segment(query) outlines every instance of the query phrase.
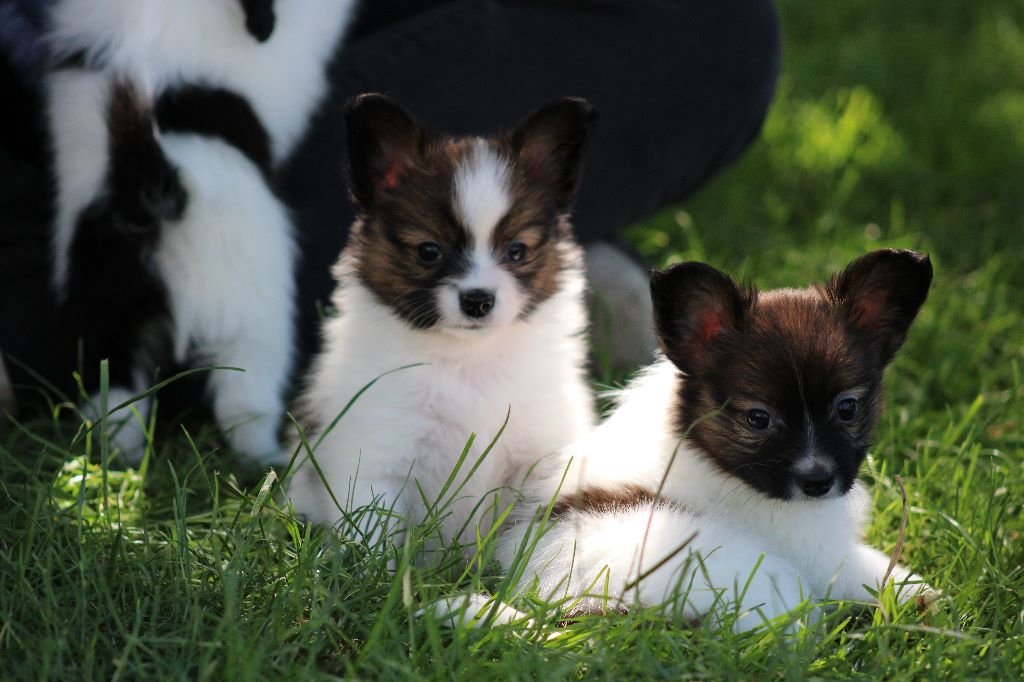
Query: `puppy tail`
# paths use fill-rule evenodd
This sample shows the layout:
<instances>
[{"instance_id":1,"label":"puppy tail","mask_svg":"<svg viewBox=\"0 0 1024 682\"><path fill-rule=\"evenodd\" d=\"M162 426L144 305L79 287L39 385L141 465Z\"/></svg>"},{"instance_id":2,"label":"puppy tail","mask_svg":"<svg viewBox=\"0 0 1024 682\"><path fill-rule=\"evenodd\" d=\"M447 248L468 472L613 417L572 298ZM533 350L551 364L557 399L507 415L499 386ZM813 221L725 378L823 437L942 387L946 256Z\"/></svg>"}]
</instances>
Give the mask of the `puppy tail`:
<instances>
[{"instance_id":1,"label":"puppy tail","mask_svg":"<svg viewBox=\"0 0 1024 682\"><path fill-rule=\"evenodd\" d=\"M150 104L142 97L132 83L124 79L113 82L107 112L109 139L108 195L111 209L117 216L115 222L123 228L155 233L163 221L180 219L187 202L187 193L181 182L177 169L166 156L158 138Z\"/></svg>"}]
</instances>

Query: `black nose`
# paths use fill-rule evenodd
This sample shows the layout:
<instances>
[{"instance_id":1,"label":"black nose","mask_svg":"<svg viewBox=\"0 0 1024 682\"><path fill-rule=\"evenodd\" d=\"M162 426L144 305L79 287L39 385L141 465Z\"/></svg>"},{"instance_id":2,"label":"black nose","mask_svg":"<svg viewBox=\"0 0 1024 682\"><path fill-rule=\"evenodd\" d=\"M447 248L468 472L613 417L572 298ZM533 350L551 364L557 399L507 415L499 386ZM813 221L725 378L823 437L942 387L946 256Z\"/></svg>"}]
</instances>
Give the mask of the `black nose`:
<instances>
[{"instance_id":1,"label":"black nose","mask_svg":"<svg viewBox=\"0 0 1024 682\"><path fill-rule=\"evenodd\" d=\"M493 292L485 289L472 289L460 293L459 298L460 308L465 315L472 318L481 318L486 316L494 307L495 297Z\"/></svg>"},{"instance_id":2,"label":"black nose","mask_svg":"<svg viewBox=\"0 0 1024 682\"><path fill-rule=\"evenodd\" d=\"M831 489L834 482L834 478L831 474L812 472L810 474L800 477L797 482L801 490L810 497L821 497L828 493Z\"/></svg>"}]
</instances>

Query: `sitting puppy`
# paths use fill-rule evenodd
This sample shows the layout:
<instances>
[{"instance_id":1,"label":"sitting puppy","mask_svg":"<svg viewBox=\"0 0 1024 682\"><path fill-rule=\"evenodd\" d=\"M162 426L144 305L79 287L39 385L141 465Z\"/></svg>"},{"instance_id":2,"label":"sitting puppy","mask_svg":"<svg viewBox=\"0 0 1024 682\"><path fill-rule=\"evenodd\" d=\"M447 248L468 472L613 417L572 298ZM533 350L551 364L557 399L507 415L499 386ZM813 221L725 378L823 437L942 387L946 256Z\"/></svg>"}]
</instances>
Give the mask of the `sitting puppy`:
<instances>
[{"instance_id":1,"label":"sitting puppy","mask_svg":"<svg viewBox=\"0 0 1024 682\"><path fill-rule=\"evenodd\" d=\"M928 293L933 271L928 257L909 251L880 250L861 257L828 283L801 290L785 289L761 293L737 286L728 276L702 263L684 263L654 275L651 285L658 337L665 356L626 388L614 413L592 433L537 469L518 519L501 542L498 553L506 569L522 571L519 582L524 589L535 581L542 597L576 597L572 613L664 604L687 618L721 615L722 609L739 607L736 629L748 629L777 616L810 598L867 599L888 574L890 557L860 542L868 504L866 491L855 479L882 409L882 377ZM919 590L899 584L920 580L898 564L891 573L904 600ZM540 534L529 515L539 506L550 511L551 524ZM507 607L498 611L504 621L517 615ZM525 567L515 560L522 546L526 547ZM476 595L467 603L481 605Z\"/></svg>"},{"instance_id":2,"label":"sitting puppy","mask_svg":"<svg viewBox=\"0 0 1024 682\"><path fill-rule=\"evenodd\" d=\"M568 215L579 181L583 149L597 115L582 99L562 99L537 110L509 134L491 138L438 136L425 131L396 102L376 93L353 98L346 110L351 189L360 211L335 271L339 284L333 299L340 314L324 326L324 348L313 365L298 409L310 443L320 441L312 455L322 474L306 460L289 484L296 510L317 522L337 522L349 510L373 504L418 522L443 489L473 431L486 436L472 445L460 481L508 419L500 438L443 514L443 541L451 541L493 507L487 498L506 482L512 470L562 448L589 431L593 423L592 401L583 370L586 352L581 252L572 238ZM332 422L359 390L378 377L333 427Z\"/></svg>"}]
</instances>

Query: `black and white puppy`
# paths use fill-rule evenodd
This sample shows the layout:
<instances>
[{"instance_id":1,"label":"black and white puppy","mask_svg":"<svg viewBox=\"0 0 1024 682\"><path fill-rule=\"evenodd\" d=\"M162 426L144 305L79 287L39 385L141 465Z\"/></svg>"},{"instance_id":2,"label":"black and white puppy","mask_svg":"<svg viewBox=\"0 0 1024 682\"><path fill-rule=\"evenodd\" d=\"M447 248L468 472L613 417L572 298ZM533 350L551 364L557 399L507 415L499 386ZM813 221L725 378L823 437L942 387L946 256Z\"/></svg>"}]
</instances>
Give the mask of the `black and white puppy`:
<instances>
[{"instance_id":1,"label":"black and white puppy","mask_svg":"<svg viewBox=\"0 0 1024 682\"><path fill-rule=\"evenodd\" d=\"M534 583L543 598L576 597L575 612L661 605L687 618L720 615L722 609L739 607L738 630L750 628L780 615L809 598L868 599L887 574L890 557L861 543L869 498L856 477L883 406L882 371L897 352L929 290L933 270L928 257L909 251L881 250L860 257L826 284L758 293L703 263L684 263L654 274L651 285L657 332L665 358L649 368L621 393L618 407L595 431L538 468L539 476L526 487L527 503L497 551L507 569L524 542L536 542L519 583L524 589ZM928 588L899 564L891 571L904 600ZM552 505L550 523L542 534L529 531L532 511ZM505 607L505 620L517 614Z\"/></svg>"},{"instance_id":2,"label":"black and white puppy","mask_svg":"<svg viewBox=\"0 0 1024 682\"><path fill-rule=\"evenodd\" d=\"M206 364L239 367L245 372L217 371L207 377L213 411L234 450L263 460L280 454L277 430L294 353L293 302L295 249L289 215L272 188L273 169L293 147L326 87L324 69L353 11L353 0L174 0L61 0L54 8L49 40L55 65L47 80L57 198L53 241L54 285L61 301L65 335L82 340L85 389L98 390L98 359L110 358L111 408L152 384L157 366L166 374L175 366ZM140 422L126 413L114 415L115 441L129 462L142 457L143 434ZM149 405L138 405L143 418Z\"/></svg>"},{"instance_id":3,"label":"black and white puppy","mask_svg":"<svg viewBox=\"0 0 1024 682\"><path fill-rule=\"evenodd\" d=\"M586 322L581 252L572 237L568 216L579 181L583 149L596 115L583 99L562 99L537 110L510 133L491 138L443 136L426 131L400 106L383 95L367 94L350 101L347 111L351 188L359 210L348 244L336 267L338 286L333 299L340 315L324 324L324 348L312 366L299 408L311 443L324 438L313 454L335 499L308 461L289 484L296 509L314 521L334 523L348 510L375 504L420 522L426 510L420 492L431 502L439 495L471 433L478 433L460 481L508 416L508 425L492 450L445 513L443 531L448 542L492 507L485 499L506 483L512 471L583 436L593 425L593 406L584 371ZM382 377L356 401L332 431L326 428L359 390L377 377ZM421 365L382 375L415 362Z\"/></svg>"}]
</instances>

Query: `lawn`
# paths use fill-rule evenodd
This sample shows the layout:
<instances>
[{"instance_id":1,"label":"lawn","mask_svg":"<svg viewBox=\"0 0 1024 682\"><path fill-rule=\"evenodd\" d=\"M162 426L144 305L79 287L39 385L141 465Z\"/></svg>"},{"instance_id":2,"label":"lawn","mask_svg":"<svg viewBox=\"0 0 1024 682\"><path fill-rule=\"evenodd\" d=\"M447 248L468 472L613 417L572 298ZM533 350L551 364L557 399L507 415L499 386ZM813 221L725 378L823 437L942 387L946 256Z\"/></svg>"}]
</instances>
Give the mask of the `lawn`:
<instances>
[{"instance_id":1,"label":"lawn","mask_svg":"<svg viewBox=\"0 0 1024 682\"><path fill-rule=\"evenodd\" d=\"M439 594L502 586L484 551L467 570L457 556L443 556L391 573L358 543L300 523L283 505L274 478L243 486L209 427L159 432L152 455L139 470L103 467L107 444L87 435L66 406L55 406L53 418L21 423L0 439L0 678L251 678L316 676L467 678L680 677L1020 679L1024 661L1024 244L1024 5L1014 0L846 0L832 3L780 0L785 35L784 74L762 138L744 158L691 200L631 230L632 240L656 263L701 259L764 286L803 285L828 274L862 252L885 245L931 252L937 272L933 291L888 377L888 406L863 475L874 495L868 541L889 552L897 541L902 507L896 473L905 481L909 505L903 560L945 593L937 612L921 618L913 612L840 604L792 637L773 627L741 636L667 622L652 613L587 617L559 629L559 614L539 615L540 625L452 630L412 613ZM410 547L431 532L422 527Z\"/></svg>"}]
</instances>

